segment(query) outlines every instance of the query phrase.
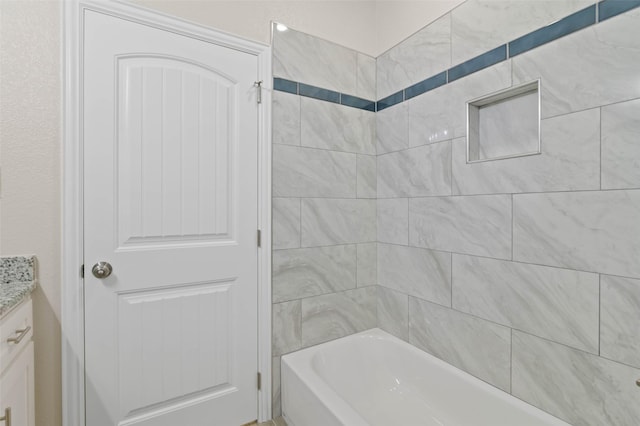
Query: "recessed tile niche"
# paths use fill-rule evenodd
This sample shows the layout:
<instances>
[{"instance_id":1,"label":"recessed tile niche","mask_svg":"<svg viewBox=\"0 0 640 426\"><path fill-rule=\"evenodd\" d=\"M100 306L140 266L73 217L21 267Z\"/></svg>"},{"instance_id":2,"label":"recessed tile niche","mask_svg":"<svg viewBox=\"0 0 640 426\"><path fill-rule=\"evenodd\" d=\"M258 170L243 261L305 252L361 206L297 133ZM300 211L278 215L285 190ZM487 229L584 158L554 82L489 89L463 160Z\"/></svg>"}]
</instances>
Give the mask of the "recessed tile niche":
<instances>
[{"instance_id":1,"label":"recessed tile niche","mask_svg":"<svg viewBox=\"0 0 640 426\"><path fill-rule=\"evenodd\" d=\"M467 163L471 163L540 154L540 79L532 82L516 86L467 102Z\"/></svg>"}]
</instances>

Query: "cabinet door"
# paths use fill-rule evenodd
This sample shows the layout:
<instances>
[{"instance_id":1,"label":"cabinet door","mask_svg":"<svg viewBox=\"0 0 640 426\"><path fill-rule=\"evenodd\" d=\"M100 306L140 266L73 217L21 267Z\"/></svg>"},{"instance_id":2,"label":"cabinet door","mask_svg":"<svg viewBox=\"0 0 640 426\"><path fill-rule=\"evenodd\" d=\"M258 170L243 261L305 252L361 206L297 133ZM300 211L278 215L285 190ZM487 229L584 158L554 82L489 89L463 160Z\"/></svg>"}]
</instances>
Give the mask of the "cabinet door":
<instances>
[{"instance_id":1,"label":"cabinet door","mask_svg":"<svg viewBox=\"0 0 640 426\"><path fill-rule=\"evenodd\" d=\"M34 362L33 341L29 343L13 362L0 377L0 417L4 415L6 408L11 408L11 426L35 426L34 415ZM5 426L1 422L0 426Z\"/></svg>"}]
</instances>

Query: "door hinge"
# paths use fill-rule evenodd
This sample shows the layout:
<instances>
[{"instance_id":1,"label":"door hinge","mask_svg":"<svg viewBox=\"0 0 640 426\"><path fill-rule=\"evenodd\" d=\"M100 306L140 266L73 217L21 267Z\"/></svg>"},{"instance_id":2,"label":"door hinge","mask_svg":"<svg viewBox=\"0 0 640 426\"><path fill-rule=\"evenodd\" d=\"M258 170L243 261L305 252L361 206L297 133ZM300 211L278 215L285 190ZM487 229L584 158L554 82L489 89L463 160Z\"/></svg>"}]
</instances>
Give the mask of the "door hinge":
<instances>
[{"instance_id":1,"label":"door hinge","mask_svg":"<svg viewBox=\"0 0 640 426\"><path fill-rule=\"evenodd\" d=\"M261 79L260 81L256 81L254 84L257 88L257 103L260 104L262 103L262 86L263 82Z\"/></svg>"},{"instance_id":2,"label":"door hinge","mask_svg":"<svg viewBox=\"0 0 640 426\"><path fill-rule=\"evenodd\" d=\"M261 231L259 228L257 231L257 246L260 247L261 247Z\"/></svg>"},{"instance_id":3,"label":"door hinge","mask_svg":"<svg viewBox=\"0 0 640 426\"><path fill-rule=\"evenodd\" d=\"M259 371L257 374L257 386L258 390L261 390L261 374Z\"/></svg>"},{"instance_id":4,"label":"door hinge","mask_svg":"<svg viewBox=\"0 0 640 426\"><path fill-rule=\"evenodd\" d=\"M85 276L85 268L83 263L80 268L80 274L81 278L84 278Z\"/></svg>"}]
</instances>

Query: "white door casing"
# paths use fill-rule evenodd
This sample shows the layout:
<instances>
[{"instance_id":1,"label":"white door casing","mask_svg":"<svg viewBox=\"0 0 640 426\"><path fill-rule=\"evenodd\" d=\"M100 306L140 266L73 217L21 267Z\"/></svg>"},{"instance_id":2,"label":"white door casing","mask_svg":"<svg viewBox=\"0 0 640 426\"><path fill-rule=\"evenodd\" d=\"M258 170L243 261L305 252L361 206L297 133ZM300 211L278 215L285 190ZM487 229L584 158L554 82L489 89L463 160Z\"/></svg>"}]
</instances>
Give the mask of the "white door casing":
<instances>
[{"instance_id":1,"label":"white door casing","mask_svg":"<svg viewBox=\"0 0 640 426\"><path fill-rule=\"evenodd\" d=\"M269 270L263 258L259 266L255 229L266 226L264 210L258 216L258 202L269 198L264 192L265 163L270 153L258 148L258 121L266 118L257 108L254 81L260 77L259 56L161 28L85 9L82 15L84 34L83 102L84 184L85 289L86 407L87 424L186 424L239 424L269 415L268 396L262 391L260 415L257 411L256 374L259 368L268 384L268 349L257 366L258 297L264 316L265 288L258 295L257 278ZM112 276L99 281L89 273L92 263L106 259L115 267ZM65 424L83 424L82 409L65 402ZM65 367L82 360L73 343L65 345ZM79 394L74 368L68 369L64 386Z\"/></svg>"}]
</instances>

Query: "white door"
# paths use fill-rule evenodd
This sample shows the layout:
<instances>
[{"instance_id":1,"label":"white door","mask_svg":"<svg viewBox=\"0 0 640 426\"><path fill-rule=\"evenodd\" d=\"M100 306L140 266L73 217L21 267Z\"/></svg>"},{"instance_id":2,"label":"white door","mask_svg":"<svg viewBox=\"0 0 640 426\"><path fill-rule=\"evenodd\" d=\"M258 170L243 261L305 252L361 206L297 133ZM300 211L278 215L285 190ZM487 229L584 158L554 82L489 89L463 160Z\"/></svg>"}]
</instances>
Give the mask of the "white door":
<instances>
[{"instance_id":1,"label":"white door","mask_svg":"<svg viewBox=\"0 0 640 426\"><path fill-rule=\"evenodd\" d=\"M163 426L237 426L257 419L257 106L254 84L259 69L256 56L165 30L92 11L85 11L83 91L85 285L86 426L128 425ZM114 272L100 280L91 273L93 264L108 261Z\"/></svg>"}]
</instances>

